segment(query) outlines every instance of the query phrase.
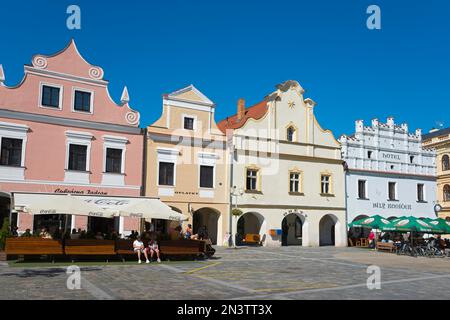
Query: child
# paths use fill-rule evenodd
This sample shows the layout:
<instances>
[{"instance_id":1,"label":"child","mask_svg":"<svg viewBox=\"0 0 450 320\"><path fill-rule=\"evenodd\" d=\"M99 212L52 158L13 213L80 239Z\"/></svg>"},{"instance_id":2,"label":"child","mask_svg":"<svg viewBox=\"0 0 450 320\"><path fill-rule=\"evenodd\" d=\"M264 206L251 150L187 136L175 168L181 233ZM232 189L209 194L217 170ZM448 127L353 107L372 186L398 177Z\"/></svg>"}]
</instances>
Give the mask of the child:
<instances>
[{"instance_id":1,"label":"child","mask_svg":"<svg viewBox=\"0 0 450 320\"><path fill-rule=\"evenodd\" d=\"M138 258L138 263L140 264L142 263L141 258L141 253L143 253L146 259L146 264L150 263L149 259L148 258L147 251L145 250L143 242L142 242L140 237L138 237L133 243L133 248L135 253L136 251Z\"/></svg>"}]
</instances>

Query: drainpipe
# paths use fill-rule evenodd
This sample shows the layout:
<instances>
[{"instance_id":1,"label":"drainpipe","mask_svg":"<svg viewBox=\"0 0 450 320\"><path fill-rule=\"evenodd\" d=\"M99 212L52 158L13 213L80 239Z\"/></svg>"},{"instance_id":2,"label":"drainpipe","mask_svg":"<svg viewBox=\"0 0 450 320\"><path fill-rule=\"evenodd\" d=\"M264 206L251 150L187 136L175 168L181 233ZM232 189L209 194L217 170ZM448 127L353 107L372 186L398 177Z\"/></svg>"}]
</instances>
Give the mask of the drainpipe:
<instances>
[{"instance_id":1,"label":"drainpipe","mask_svg":"<svg viewBox=\"0 0 450 320\"><path fill-rule=\"evenodd\" d=\"M345 224L346 246L348 246L348 203L348 199L347 180L349 172L347 165L346 167L346 163L344 160L343 164L344 174L344 179L345 189L344 187L345 195L345 204L344 202L345 208Z\"/></svg>"},{"instance_id":2,"label":"drainpipe","mask_svg":"<svg viewBox=\"0 0 450 320\"><path fill-rule=\"evenodd\" d=\"M227 146L231 149L229 151L230 161L230 176L229 197L230 204L229 209L229 239L228 243L230 248L234 245L233 237L232 222L233 224L232 218L233 214L232 216L233 204L232 206L233 197L232 192L234 180L233 177L233 170L234 154L235 152L233 146L233 138L231 135L231 145Z\"/></svg>"},{"instance_id":3,"label":"drainpipe","mask_svg":"<svg viewBox=\"0 0 450 320\"><path fill-rule=\"evenodd\" d=\"M141 196L145 196L146 195L146 191L147 169L147 160L148 138L148 132L147 128L143 128L142 130L141 128L141 134L143 138L143 146L142 167L142 173L143 173L141 177L142 178L141 183ZM143 218L141 219L140 228L140 234L142 233L145 228L145 219ZM120 226L120 222L119 220L119 224Z\"/></svg>"}]
</instances>

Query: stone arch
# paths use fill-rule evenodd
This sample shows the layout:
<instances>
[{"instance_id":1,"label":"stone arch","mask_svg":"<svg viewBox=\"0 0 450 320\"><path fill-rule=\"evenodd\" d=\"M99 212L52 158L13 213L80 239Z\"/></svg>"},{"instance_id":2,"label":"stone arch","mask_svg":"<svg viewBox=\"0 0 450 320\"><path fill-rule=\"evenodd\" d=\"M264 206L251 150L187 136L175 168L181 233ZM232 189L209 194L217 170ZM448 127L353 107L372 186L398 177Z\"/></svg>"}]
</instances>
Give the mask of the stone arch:
<instances>
[{"instance_id":1,"label":"stone arch","mask_svg":"<svg viewBox=\"0 0 450 320\"><path fill-rule=\"evenodd\" d=\"M299 246L303 245L303 238L306 234L307 230L305 220L306 220L304 216L296 213L291 213L283 217L281 224L282 236L281 238L282 246L290 246L295 245Z\"/></svg>"},{"instance_id":2,"label":"stone arch","mask_svg":"<svg viewBox=\"0 0 450 320\"><path fill-rule=\"evenodd\" d=\"M244 239L246 234L259 234L262 240L265 234L265 219L260 213L256 212L247 212L240 216L237 222L236 229L236 244L242 244L242 239Z\"/></svg>"},{"instance_id":3,"label":"stone arch","mask_svg":"<svg viewBox=\"0 0 450 320\"><path fill-rule=\"evenodd\" d=\"M319 246L336 246L338 242L337 240L342 238L341 231L341 223L335 215L331 214L325 214L321 219L319 223Z\"/></svg>"},{"instance_id":4,"label":"stone arch","mask_svg":"<svg viewBox=\"0 0 450 320\"><path fill-rule=\"evenodd\" d=\"M206 227L208 235L214 245L216 245L218 240L218 224L221 213L217 210L209 207L205 207L197 210L193 213L193 233L197 235L200 229Z\"/></svg>"},{"instance_id":5,"label":"stone arch","mask_svg":"<svg viewBox=\"0 0 450 320\"><path fill-rule=\"evenodd\" d=\"M366 238L369 236L370 230L371 229L365 228L359 228L351 227L353 228L349 228L349 238ZM369 216L364 214L363 214L354 218L352 222L354 222L362 219L369 218Z\"/></svg>"}]
</instances>

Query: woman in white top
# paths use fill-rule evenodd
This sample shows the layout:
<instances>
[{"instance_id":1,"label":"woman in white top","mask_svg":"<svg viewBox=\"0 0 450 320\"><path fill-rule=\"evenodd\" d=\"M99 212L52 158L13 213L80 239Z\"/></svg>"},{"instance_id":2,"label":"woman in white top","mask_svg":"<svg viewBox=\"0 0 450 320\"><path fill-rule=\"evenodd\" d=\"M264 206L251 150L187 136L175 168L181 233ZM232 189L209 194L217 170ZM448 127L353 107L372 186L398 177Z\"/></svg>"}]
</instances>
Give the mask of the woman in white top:
<instances>
[{"instance_id":1,"label":"woman in white top","mask_svg":"<svg viewBox=\"0 0 450 320\"><path fill-rule=\"evenodd\" d=\"M138 262L139 264L142 263L141 258L141 253L143 253L146 259L146 263L150 263L149 259L148 258L147 251L144 246L143 242L142 242L140 237L138 237L133 243L133 248L135 253L136 251L138 258Z\"/></svg>"}]
</instances>

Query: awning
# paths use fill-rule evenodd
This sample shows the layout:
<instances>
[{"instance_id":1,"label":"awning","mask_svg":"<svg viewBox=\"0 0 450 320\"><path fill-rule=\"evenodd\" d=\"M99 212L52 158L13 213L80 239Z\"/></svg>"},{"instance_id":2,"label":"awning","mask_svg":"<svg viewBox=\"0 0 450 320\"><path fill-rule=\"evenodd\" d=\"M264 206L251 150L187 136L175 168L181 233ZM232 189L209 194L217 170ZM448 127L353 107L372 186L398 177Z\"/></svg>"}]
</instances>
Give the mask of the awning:
<instances>
[{"instance_id":1,"label":"awning","mask_svg":"<svg viewBox=\"0 0 450 320\"><path fill-rule=\"evenodd\" d=\"M14 206L17 211L37 215L60 214L69 214L110 218L119 216L130 217L134 217L150 219L158 219L183 221L189 218L173 210L158 199L141 197L123 197L91 196L30 193L13 193Z\"/></svg>"}]
</instances>

